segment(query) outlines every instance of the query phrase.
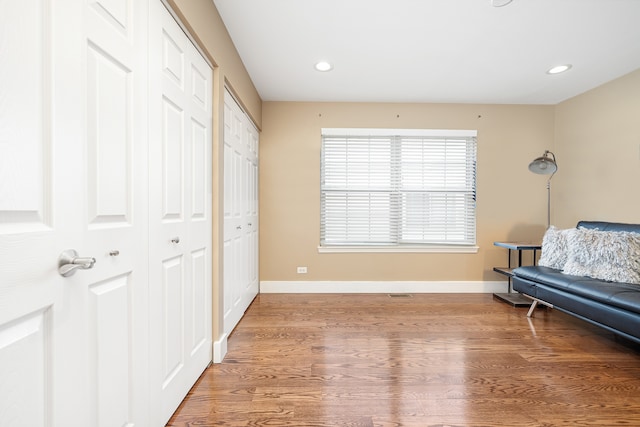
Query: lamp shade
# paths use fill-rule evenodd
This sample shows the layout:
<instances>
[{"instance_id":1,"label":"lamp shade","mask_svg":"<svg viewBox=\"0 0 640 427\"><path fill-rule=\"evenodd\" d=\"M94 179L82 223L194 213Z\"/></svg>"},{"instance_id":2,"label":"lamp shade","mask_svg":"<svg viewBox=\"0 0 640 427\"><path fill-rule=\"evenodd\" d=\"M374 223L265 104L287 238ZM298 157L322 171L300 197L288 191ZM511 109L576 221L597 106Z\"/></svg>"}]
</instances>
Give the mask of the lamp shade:
<instances>
[{"instance_id":1,"label":"lamp shade","mask_svg":"<svg viewBox=\"0 0 640 427\"><path fill-rule=\"evenodd\" d=\"M547 150L542 156L535 159L530 163L528 167L531 172L538 174L546 175L553 174L557 171L557 164L555 159L555 155L551 152Z\"/></svg>"}]
</instances>

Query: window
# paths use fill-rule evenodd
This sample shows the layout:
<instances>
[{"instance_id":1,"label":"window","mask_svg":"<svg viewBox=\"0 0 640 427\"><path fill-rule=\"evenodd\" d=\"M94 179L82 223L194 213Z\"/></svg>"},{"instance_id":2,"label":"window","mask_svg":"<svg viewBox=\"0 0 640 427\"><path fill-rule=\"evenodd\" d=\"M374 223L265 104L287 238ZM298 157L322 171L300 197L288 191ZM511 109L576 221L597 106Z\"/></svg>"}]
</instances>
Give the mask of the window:
<instances>
[{"instance_id":1,"label":"window","mask_svg":"<svg viewBox=\"0 0 640 427\"><path fill-rule=\"evenodd\" d=\"M358 247L378 247L405 248L409 247L450 249L475 247L476 167L476 131L365 129L322 129L321 182L321 248Z\"/></svg>"}]
</instances>

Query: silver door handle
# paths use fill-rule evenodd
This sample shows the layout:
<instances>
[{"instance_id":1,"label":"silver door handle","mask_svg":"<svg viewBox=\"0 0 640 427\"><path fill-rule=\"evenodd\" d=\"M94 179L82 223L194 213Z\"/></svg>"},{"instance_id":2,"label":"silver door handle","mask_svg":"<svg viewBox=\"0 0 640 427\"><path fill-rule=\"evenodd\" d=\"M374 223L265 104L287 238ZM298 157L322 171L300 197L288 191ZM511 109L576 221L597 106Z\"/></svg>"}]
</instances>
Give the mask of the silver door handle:
<instances>
[{"instance_id":1,"label":"silver door handle","mask_svg":"<svg viewBox=\"0 0 640 427\"><path fill-rule=\"evenodd\" d=\"M97 259L90 257L79 257L77 251L69 248L61 253L58 260L58 273L64 277L68 277L74 275L77 269L92 269Z\"/></svg>"}]
</instances>

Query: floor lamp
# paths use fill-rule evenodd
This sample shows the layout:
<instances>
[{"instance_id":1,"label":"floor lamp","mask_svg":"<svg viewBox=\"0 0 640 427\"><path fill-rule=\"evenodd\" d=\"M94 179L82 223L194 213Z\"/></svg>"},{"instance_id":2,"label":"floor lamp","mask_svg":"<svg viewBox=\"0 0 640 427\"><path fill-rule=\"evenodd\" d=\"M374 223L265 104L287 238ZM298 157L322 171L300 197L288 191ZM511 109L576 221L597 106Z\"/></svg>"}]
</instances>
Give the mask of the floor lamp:
<instances>
[{"instance_id":1,"label":"floor lamp","mask_svg":"<svg viewBox=\"0 0 640 427\"><path fill-rule=\"evenodd\" d=\"M556 172L558 168L554 154L548 150L545 150L544 155L535 159L528 166L529 170L534 173L544 175L550 175L550 176L547 182L547 228L550 228L550 183L553 176Z\"/></svg>"}]
</instances>

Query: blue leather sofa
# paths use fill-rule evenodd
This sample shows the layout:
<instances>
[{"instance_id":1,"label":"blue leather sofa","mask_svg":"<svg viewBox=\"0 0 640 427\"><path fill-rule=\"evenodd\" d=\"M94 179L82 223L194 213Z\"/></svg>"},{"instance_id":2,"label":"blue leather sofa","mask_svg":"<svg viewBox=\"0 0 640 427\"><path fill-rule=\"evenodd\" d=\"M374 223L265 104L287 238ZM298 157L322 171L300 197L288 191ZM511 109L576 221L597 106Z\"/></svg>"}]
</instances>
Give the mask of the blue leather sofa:
<instances>
[{"instance_id":1,"label":"blue leather sofa","mask_svg":"<svg viewBox=\"0 0 640 427\"><path fill-rule=\"evenodd\" d=\"M640 285L609 282L587 277L567 275L556 269L540 266L526 266L515 269L513 273L513 289L531 298L533 302L528 314L529 318L533 315L537 304L540 303L564 312L606 329L627 339L640 343ZM640 233L640 224L627 224L606 222L580 221L576 226L607 231L624 231Z\"/></svg>"}]
</instances>

